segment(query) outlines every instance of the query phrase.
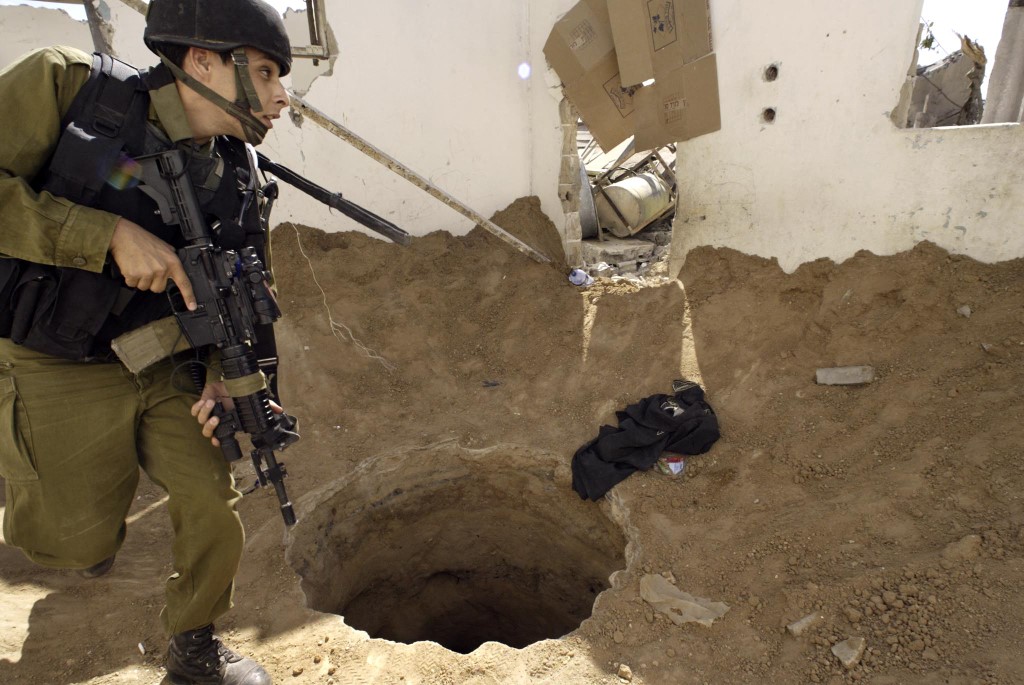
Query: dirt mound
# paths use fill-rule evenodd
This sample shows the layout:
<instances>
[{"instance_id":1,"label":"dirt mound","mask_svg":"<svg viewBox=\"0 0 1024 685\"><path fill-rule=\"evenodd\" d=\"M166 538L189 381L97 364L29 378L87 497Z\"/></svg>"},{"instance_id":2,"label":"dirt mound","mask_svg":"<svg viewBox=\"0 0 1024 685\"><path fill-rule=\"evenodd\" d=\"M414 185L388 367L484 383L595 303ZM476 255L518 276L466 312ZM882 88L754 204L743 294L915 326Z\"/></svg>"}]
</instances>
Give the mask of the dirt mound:
<instances>
[{"instance_id":1,"label":"dirt mound","mask_svg":"<svg viewBox=\"0 0 1024 685\"><path fill-rule=\"evenodd\" d=\"M643 289L604 280L582 292L556 267L538 265L480 230L463 237L434 233L404 248L359 235L283 225L274 230L275 269L286 317L280 329L283 401L300 420L301 442L284 455L302 528L284 537L272 494L248 495L240 507L250 535L234 609L220 626L232 644L262 660L279 683L620 683L619 673L643 683L1022 682L1024 663L1013 646L1024 625L1017 589L1024 581L1020 452L1024 439L1024 260L986 266L925 244L890 258L861 253L841 265L819 260L786 275L771 261L704 247L691 253L678 281ZM451 538L434 546L429 530L462 530L468 551L484 549L471 532L475 520L488 533L519 525L510 512L541 502L590 511L614 523L626 541L620 567L589 618L567 637L517 650L490 641L466 656L426 641L409 645L372 639L337 616L308 609L298 572L302 540L338 540L332 559L339 577L394 576L403 565L440 573L446 589L431 600L450 606L458 566L426 561L456 553ZM34 569L9 547L0 547L0 683L154 682L164 649L156 614L169 566L168 527L157 490L142 490L118 564L110 575L86 585L71 574ZM578 502L568 483L571 455L621 408L686 376L702 383L721 422L723 438L675 479L651 472L632 475L599 504ZM667 576L681 590L731 607L713 626L676 625L639 597L640 578L649 573ZM494 220L544 252L555 237L534 202L520 200ZM561 572L570 546L544 527L498 539ZM436 455L454 450L472 455L491 478L480 485L439 486L448 467ZM856 388L815 385L817 367L874 365L876 381ZM502 468L530 454L555 456L535 482L500 477ZM432 496L443 516L418 532L402 533L402 511L427 514ZM849 671L830 650L847 638L865 638L865 653ZM475 584L471 597L514 591ZM512 582L528 588L544 576L527 573ZM785 626L813 614L799 637ZM358 535L327 535L346 526ZM482 508L488 493L502 504Z\"/></svg>"}]
</instances>

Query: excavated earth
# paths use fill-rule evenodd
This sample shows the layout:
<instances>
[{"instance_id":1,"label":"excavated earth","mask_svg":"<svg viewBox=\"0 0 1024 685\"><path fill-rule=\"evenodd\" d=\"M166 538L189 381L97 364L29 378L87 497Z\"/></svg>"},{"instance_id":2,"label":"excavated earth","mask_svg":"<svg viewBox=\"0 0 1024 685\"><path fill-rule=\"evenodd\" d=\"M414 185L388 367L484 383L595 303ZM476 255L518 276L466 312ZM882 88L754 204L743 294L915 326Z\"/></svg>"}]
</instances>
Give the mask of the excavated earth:
<instances>
[{"instance_id":1,"label":"excavated earth","mask_svg":"<svg viewBox=\"0 0 1024 685\"><path fill-rule=\"evenodd\" d=\"M985 265L926 244L892 257L860 253L840 265L822 259L786 274L772 261L707 247L691 252L679 277L649 288L606 279L585 290L569 284L562 266L538 265L478 229L463 238L435 232L404 248L356 234L282 225L274 230L275 270L286 316L280 328L283 404L300 419L301 442L282 454L300 521L286 534L272 493L257 490L239 505L249 535L233 609L217 628L231 645L263 662L278 683L471 684L572 683L1023 683L1024 489L1024 260ZM170 574L170 529L162 492L145 482L131 515L127 539L111 574L93 581L34 567L10 546L0 546L0 684L160 683L165 642L158 621L163 579ZM721 422L722 437L707 454L691 458L682 477L637 472L599 502L582 502L570 488L571 455L622 407L669 388L681 376L701 382ZM641 578L658 573L680 590L730 607L712 625L676 624L640 596ZM553 255L559 239L534 199L525 198L494 216L496 223ZM816 385L816 368L873 365L875 382L858 386ZM864 653L848 668L832 653L832 646L863 637ZM796 636L786 626L806 616L810 625ZM251 466L235 471L243 485L252 481Z\"/></svg>"}]
</instances>

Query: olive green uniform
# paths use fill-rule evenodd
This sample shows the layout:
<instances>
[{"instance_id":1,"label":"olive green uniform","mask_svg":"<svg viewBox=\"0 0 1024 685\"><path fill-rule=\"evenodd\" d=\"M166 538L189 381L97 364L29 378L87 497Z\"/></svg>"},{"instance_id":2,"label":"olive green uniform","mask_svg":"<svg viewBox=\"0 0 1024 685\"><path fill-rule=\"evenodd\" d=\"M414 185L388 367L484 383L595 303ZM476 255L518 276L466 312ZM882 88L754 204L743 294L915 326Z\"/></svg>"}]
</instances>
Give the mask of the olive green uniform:
<instances>
[{"instance_id":1,"label":"olive green uniform","mask_svg":"<svg viewBox=\"0 0 1024 685\"><path fill-rule=\"evenodd\" d=\"M124 541L126 516L135 494L140 468L167 493L173 531L173 574L167 582L167 603L161 618L170 635L204 626L228 610L245 535L234 507L240 497L223 456L204 436L189 409L198 396L182 389L188 382L183 373L174 374L174 360L167 360L135 375L119 363L78 363L48 356L0 339L0 474L5 480L4 538L42 566L85 569L114 554ZM61 135L61 120L90 72L92 57L75 49L60 47L35 51L0 73L0 120L5 128L0 140L0 258L13 257L42 264L101 272L118 216L35 191L28 184L46 165ZM174 85L153 92L149 118L176 142L193 137Z\"/></svg>"}]
</instances>

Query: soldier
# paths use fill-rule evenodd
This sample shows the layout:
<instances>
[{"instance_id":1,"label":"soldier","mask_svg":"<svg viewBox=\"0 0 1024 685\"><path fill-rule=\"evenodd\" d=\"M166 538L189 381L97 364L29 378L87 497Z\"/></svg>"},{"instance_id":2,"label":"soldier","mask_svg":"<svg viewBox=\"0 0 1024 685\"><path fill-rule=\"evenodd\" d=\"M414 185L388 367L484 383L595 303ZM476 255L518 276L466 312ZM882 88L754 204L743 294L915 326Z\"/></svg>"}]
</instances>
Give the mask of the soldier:
<instances>
[{"instance_id":1,"label":"soldier","mask_svg":"<svg viewBox=\"0 0 1024 685\"><path fill-rule=\"evenodd\" d=\"M271 681L262 666L227 649L213 633L213 622L228 610L245 536L235 507L240 497L213 433L218 420L212 413L216 399L228 397L218 376L209 375L201 394L182 386L179 369L198 360L210 367L203 350L182 353L133 374L110 352L113 338L173 314L165 291L172 282L189 310L196 306L192 288L175 251L183 244L178 226L165 225L153 199L138 185L136 157L176 146L188 153L188 174L208 220L228 247L253 246L266 263L267 238L257 202L243 202L256 177L254 155L241 141L257 145L289 102L280 80L291 68L290 44L279 13L261 0L150 0L144 39L161 64L142 73L118 61L61 46L37 50L0 72L0 307L0 470L6 484L5 539L43 567L78 569L87 578L108 573L125 536L127 514L142 470L166 492L173 529L173 574L167 581L162 623L170 638L166 667L171 682L261 685Z\"/></svg>"}]
</instances>

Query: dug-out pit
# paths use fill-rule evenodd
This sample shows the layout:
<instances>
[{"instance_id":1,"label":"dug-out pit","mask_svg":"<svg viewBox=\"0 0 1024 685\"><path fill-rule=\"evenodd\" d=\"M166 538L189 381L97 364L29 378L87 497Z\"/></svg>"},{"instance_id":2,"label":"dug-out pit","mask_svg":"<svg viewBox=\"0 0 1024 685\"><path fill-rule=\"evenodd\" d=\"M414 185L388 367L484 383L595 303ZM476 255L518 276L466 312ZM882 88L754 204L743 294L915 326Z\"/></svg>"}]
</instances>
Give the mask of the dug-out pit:
<instances>
[{"instance_id":1,"label":"dug-out pit","mask_svg":"<svg viewBox=\"0 0 1024 685\"><path fill-rule=\"evenodd\" d=\"M430 640L456 652L469 653L489 640L520 649L539 640L561 637L577 628L591 613L597 595L609 586L609 575L625 566L623 533L595 504L582 502L570 488L566 460L515 446L471 451L450 445L369 459L301 517L287 556L300 576L309 608L343 616L347 625L367 632L370 636L405 643Z\"/></svg>"}]
</instances>

